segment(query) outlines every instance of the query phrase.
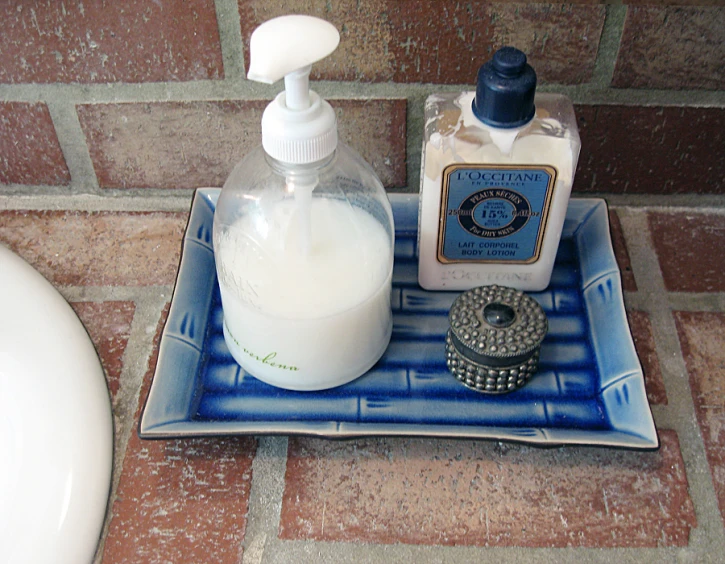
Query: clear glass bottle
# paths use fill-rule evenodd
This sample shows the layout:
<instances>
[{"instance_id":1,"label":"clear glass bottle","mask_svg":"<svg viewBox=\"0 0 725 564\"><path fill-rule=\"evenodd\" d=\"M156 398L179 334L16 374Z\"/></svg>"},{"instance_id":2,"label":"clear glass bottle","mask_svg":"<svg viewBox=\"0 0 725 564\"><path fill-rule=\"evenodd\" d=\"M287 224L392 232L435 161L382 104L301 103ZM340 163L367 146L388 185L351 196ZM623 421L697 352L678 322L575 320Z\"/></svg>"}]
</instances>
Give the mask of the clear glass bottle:
<instances>
[{"instance_id":1,"label":"clear glass bottle","mask_svg":"<svg viewBox=\"0 0 725 564\"><path fill-rule=\"evenodd\" d=\"M304 60L305 69L277 68L275 59L269 65L259 64L263 51L253 35L250 75L272 81L278 73L285 75L286 90L270 104L263 118L263 144L236 166L223 188L215 211L213 240L224 316L224 335L228 347L237 362L252 375L272 385L293 390L317 390L342 385L364 374L384 353L392 333L391 293L394 239L394 225L391 207L383 186L370 166L354 151L337 140L335 116L331 106L306 88L309 64L331 52L337 42ZM288 16L267 22L261 28L275 45L300 33L307 36L295 52L299 53L310 40L319 43L323 34L335 29L329 23L306 16ZM272 59L279 54L279 49L270 49Z\"/></svg>"},{"instance_id":2,"label":"clear glass bottle","mask_svg":"<svg viewBox=\"0 0 725 564\"><path fill-rule=\"evenodd\" d=\"M419 283L428 290L464 290L483 285L500 284L528 291L542 291L549 283L565 217L580 148L580 142L572 103L567 97L555 94L535 94L536 75L521 51L506 46L495 53L493 60L480 68L476 92L434 94L427 99L425 109L425 137L423 145L419 224Z\"/></svg>"}]
</instances>

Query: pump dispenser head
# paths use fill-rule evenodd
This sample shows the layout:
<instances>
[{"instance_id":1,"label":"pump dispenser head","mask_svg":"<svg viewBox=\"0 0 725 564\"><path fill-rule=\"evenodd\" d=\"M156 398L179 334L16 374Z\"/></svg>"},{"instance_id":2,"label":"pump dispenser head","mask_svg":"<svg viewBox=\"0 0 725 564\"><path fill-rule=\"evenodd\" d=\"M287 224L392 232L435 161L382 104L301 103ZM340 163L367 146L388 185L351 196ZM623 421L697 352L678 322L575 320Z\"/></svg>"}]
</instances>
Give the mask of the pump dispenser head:
<instances>
[{"instance_id":1,"label":"pump dispenser head","mask_svg":"<svg viewBox=\"0 0 725 564\"><path fill-rule=\"evenodd\" d=\"M333 108L309 88L309 75L312 64L330 55L339 44L340 36L336 28L326 20L304 15L290 15L271 19L256 28L250 39L250 64L248 79L263 83L272 84L285 77L285 91L279 94L266 108L262 120L262 144L265 150L272 158L287 164L309 164L322 160L333 153L337 145L336 117Z\"/></svg>"},{"instance_id":2,"label":"pump dispenser head","mask_svg":"<svg viewBox=\"0 0 725 564\"><path fill-rule=\"evenodd\" d=\"M480 67L479 71L475 98L472 105L474 115L485 124L498 128L516 128L524 125L533 119L535 112L534 100L537 78L534 70L527 62L526 54L513 47L503 47L496 52L491 60Z\"/></svg>"}]
</instances>

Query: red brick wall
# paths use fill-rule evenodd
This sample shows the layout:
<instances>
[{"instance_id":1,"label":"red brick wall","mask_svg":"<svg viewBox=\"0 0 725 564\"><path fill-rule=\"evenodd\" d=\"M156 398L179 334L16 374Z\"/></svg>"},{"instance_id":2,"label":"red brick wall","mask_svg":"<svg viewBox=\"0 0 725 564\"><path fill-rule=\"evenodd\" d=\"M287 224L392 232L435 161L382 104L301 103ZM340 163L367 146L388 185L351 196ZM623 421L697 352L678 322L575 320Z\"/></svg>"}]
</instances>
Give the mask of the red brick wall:
<instances>
[{"instance_id":1,"label":"red brick wall","mask_svg":"<svg viewBox=\"0 0 725 564\"><path fill-rule=\"evenodd\" d=\"M0 4L0 192L111 193L115 190L188 189L203 185L221 185L235 162L259 140L259 118L266 99L281 87L264 88L243 79L248 39L255 26L270 17L292 12L314 14L332 21L341 31L341 48L313 71L321 92L338 108L342 136L369 160L389 189L417 191L423 101L428 93L444 88L470 88L479 65L500 45L510 44L526 50L544 88L569 94L577 106L583 145L575 190L581 192L671 194L724 192L725 164L725 6L633 4L609 6L591 1L567 4L426 0L281 0L275 3L259 0L132 0L125 2L11 0Z\"/></svg>"}]
</instances>

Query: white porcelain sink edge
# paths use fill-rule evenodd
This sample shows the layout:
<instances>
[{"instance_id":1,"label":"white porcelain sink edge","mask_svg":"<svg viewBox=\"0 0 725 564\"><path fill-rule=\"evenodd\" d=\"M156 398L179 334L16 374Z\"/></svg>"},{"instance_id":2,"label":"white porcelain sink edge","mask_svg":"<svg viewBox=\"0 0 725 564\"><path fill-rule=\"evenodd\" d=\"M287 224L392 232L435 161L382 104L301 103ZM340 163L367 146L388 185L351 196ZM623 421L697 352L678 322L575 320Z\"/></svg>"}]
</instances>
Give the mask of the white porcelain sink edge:
<instances>
[{"instance_id":1,"label":"white porcelain sink edge","mask_svg":"<svg viewBox=\"0 0 725 564\"><path fill-rule=\"evenodd\" d=\"M0 559L4 562L71 563L92 562L101 534L110 487L113 452L113 424L107 384L96 352L81 322L57 290L27 263L0 244L0 548Z\"/></svg>"}]
</instances>

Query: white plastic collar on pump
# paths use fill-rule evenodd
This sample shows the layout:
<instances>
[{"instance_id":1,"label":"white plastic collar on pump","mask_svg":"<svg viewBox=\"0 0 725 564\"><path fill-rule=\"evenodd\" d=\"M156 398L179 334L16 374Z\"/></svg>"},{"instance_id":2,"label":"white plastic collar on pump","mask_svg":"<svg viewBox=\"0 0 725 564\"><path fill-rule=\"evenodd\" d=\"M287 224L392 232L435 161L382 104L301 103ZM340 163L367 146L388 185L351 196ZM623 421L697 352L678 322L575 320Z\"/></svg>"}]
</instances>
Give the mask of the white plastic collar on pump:
<instances>
[{"instance_id":1,"label":"white plastic collar on pump","mask_svg":"<svg viewBox=\"0 0 725 564\"><path fill-rule=\"evenodd\" d=\"M271 84L285 77L285 91L279 94L265 109L262 120L262 142L264 150L274 159L291 164L307 164L319 161L333 153L337 145L337 130L335 113L330 105L309 89L309 75L312 64L326 57L336 49L340 39L337 29L327 21L304 15L292 15L275 18L264 23L254 30L250 42L250 67L247 79Z\"/></svg>"}]
</instances>

